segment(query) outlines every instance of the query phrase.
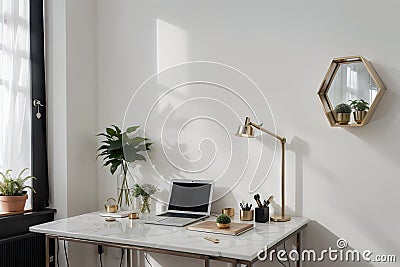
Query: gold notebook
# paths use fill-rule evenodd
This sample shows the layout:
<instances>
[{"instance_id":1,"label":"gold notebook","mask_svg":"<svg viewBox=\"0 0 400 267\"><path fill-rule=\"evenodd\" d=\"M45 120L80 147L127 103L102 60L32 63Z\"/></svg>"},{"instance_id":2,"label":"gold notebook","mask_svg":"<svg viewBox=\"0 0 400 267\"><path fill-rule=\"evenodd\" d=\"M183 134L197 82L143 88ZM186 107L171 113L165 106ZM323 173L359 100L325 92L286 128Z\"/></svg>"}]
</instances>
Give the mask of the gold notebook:
<instances>
[{"instance_id":1,"label":"gold notebook","mask_svg":"<svg viewBox=\"0 0 400 267\"><path fill-rule=\"evenodd\" d=\"M215 221L205 221L192 225L188 226L187 229L192 231L196 231L212 233L220 234L233 235L237 236L253 228L254 226L253 224L243 223L231 223L229 228L223 229L218 228Z\"/></svg>"}]
</instances>

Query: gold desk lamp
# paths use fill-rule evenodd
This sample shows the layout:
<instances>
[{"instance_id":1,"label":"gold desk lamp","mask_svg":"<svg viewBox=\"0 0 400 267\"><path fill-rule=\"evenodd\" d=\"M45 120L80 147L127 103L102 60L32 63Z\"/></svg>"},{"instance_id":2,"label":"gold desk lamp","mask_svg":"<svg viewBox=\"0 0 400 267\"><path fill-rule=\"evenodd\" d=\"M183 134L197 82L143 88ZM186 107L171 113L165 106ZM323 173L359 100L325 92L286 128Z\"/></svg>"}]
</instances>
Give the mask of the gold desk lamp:
<instances>
[{"instance_id":1,"label":"gold desk lamp","mask_svg":"<svg viewBox=\"0 0 400 267\"><path fill-rule=\"evenodd\" d=\"M246 117L244 125L239 126L237 133L235 135L240 137L253 138L254 134L253 127L258 129L279 140L281 144L282 153L281 166L281 215L275 215L271 217L271 220L277 222L285 222L290 221L291 217L289 216L285 216L285 150L286 138L278 135L250 121L250 117Z\"/></svg>"}]
</instances>

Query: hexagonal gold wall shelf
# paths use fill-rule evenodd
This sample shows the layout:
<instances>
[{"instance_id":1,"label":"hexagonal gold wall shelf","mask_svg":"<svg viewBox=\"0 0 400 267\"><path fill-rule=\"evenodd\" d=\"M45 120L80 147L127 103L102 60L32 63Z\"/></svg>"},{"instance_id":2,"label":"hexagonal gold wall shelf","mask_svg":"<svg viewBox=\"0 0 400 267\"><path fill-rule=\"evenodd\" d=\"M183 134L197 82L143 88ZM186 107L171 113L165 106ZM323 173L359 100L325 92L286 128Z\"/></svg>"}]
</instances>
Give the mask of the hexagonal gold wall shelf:
<instances>
[{"instance_id":1,"label":"hexagonal gold wall shelf","mask_svg":"<svg viewBox=\"0 0 400 267\"><path fill-rule=\"evenodd\" d=\"M346 57L336 58L332 60L327 72L321 84L318 94L324 109L326 117L332 127L339 126L365 126L370 120L386 89L382 81L370 62L361 56L350 56ZM339 124L334 111L335 106L341 103L348 103L349 100L355 100L358 99L362 99L368 102L370 107L366 115L362 121L358 123L355 122L353 116L349 124Z\"/></svg>"}]
</instances>

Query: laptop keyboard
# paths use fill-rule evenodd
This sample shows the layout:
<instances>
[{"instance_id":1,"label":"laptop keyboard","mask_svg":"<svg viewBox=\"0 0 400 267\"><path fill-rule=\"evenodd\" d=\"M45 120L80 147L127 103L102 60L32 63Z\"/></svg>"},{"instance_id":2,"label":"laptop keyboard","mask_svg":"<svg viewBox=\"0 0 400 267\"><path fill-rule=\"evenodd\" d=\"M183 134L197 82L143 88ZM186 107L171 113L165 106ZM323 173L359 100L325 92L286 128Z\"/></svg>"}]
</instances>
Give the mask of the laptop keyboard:
<instances>
[{"instance_id":1,"label":"laptop keyboard","mask_svg":"<svg viewBox=\"0 0 400 267\"><path fill-rule=\"evenodd\" d=\"M202 217L204 217L204 215L194 214L175 213L167 212L169 213L162 214L159 216L168 217L185 218L191 218L196 219Z\"/></svg>"}]
</instances>

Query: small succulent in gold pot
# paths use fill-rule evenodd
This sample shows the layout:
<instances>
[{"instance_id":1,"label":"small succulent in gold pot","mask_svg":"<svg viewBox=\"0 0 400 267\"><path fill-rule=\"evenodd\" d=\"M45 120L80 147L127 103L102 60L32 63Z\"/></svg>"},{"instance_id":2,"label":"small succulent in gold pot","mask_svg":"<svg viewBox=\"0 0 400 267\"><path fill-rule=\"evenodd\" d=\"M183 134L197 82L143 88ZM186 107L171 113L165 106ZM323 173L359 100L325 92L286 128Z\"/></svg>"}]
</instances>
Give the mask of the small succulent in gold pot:
<instances>
[{"instance_id":1,"label":"small succulent in gold pot","mask_svg":"<svg viewBox=\"0 0 400 267\"><path fill-rule=\"evenodd\" d=\"M334 112L336 116L335 117L337 122L342 125L344 124L348 124L350 120L350 115L352 111L352 110L351 106L345 103L340 103L342 104L339 104L335 107Z\"/></svg>"},{"instance_id":2,"label":"small succulent in gold pot","mask_svg":"<svg viewBox=\"0 0 400 267\"><path fill-rule=\"evenodd\" d=\"M218 216L216 220L217 227L221 229L225 229L230 227L231 219L228 215L224 214L222 214Z\"/></svg>"}]
</instances>

